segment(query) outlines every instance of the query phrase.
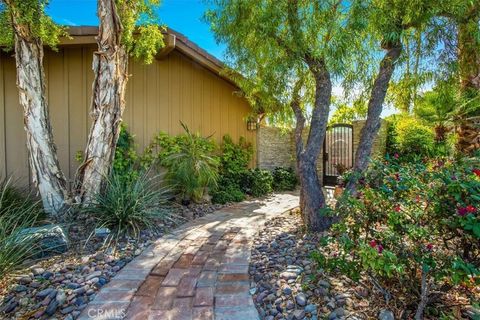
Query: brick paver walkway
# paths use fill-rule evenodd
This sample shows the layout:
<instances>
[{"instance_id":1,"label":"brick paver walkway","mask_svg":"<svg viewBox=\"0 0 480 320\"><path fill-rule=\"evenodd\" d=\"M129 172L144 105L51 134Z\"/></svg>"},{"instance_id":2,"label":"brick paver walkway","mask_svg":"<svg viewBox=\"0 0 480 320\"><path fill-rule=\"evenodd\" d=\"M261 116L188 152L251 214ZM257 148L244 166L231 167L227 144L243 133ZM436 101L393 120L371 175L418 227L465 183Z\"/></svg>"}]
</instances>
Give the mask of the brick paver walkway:
<instances>
[{"instance_id":1,"label":"brick paver walkway","mask_svg":"<svg viewBox=\"0 0 480 320\"><path fill-rule=\"evenodd\" d=\"M268 199L245 202L219 211L188 223L168 235L161 238L125 267L102 289L82 313L79 319L118 319L201 320L205 319L228 320L241 320L258 319L258 314L249 291L250 285L248 270L249 266L251 244L257 230L269 216L275 216L298 206L298 197L290 194L277 194Z\"/></svg>"}]
</instances>

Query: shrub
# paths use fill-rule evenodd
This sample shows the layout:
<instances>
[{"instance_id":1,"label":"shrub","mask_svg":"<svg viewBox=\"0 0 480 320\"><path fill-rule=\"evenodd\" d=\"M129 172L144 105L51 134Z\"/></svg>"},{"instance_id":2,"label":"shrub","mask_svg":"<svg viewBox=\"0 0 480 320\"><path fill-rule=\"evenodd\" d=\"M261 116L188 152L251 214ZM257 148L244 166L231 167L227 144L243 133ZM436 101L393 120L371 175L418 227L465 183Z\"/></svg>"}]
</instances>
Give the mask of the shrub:
<instances>
[{"instance_id":1,"label":"shrub","mask_svg":"<svg viewBox=\"0 0 480 320\"><path fill-rule=\"evenodd\" d=\"M217 190L212 193L212 201L213 203L224 204L234 202L240 202L244 200L245 199L245 195L237 186L233 185L228 185L227 187Z\"/></svg>"},{"instance_id":2,"label":"shrub","mask_svg":"<svg viewBox=\"0 0 480 320\"><path fill-rule=\"evenodd\" d=\"M198 202L202 200L207 188L216 188L218 177L218 158L212 154L215 147L214 142L208 138L204 138L197 134L193 134L183 123L182 125L186 133L182 136L181 141L178 145L178 151L175 151L168 155L162 162L168 169L167 176L172 186L181 196L183 200Z\"/></svg>"},{"instance_id":3,"label":"shrub","mask_svg":"<svg viewBox=\"0 0 480 320\"><path fill-rule=\"evenodd\" d=\"M252 196L256 197L260 197L268 194L273 191L272 187L273 179L271 172L266 170L257 169L252 169L241 174L239 179L240 181L240 187L243 192Z\"/></svg>"},{"instance_id":4,"label":"shrub","mask_svg":"<svg viewBox=\"0 0 480 320\"><path fill-rule=\"evenodd\" d=\"M21 231L34 226L44 215L39 204L28 197L22 196L20 192L11 187L10 182L7 180L0 183L0 278L3 278L7 273L16 269L21 266L24 261L37 255L40 250L37 244L39 234L27 234Z\"/></svg>"},{"instance_id":5,"label":"shrub","mask_svg":"<svg viewBox=\"0 0 480 320\"><path fill-rule=\"evenodd\" d=\"M252 145L246 142L245 138L241 137L238 144L234 143L230 136L227 135L223 137L222 152L220 159L220 180L215 191L212 192L212 202L224 204L230 202L239 202L245 200L245 194L241 187L242 176L249 174L248 167L250 161L253 155L253 150Z\"/></svg>"},{"instance_id":6,"label":"shrub","mask_svg":"<svg viewBox=\"0 0 480 320\"><path fill-rule=\"evenodd\" d=\"M391 140L389 143L390 148L389 153L393 154L396 153L400 154L403 159L408 161L409 160L421 157L430 156L435 152L435 135L433 129L423 124L418 120L412 117L406 116L400 116L402 117L397 117L390 121L390 132L389 137Z\"/></svg>"},{"instance_id":7,"label":"shrub","mask_svg":"<svg viewBox=\"0 0 480 320\"><path fill-rule=\"evenodd\" d=\"M247 170L248 170L248 166L253 156L253 148L251 144L247 142L244 137L240 137L238 144L235 144L229 135L225 135L223 138L222 149L222 153L220 158L221 170L222 175L232 175L234 176Z\"/></svg>"},{"instance_id":8,"label":"shrub","mask_svg":"<svg viewBox=\"0 0 480 320\"><path fill-rule=\"evenodd\" d=\"M273 181L272 186L275 191L281 191L294 190L296 187L298 182L296 174L292 168L285 168L277 167L272 171Z\"/></svg>"},{"instance_id":9,"label":"shrub","mask_svg":"<svg viewBox=\"0 0 480 320\"><path fill-rule=\"evenodd\" d=\"M113 169L115 172L117 177L126 181L133 180L137 179L139 175L139 164L138 162L140 158L135 149L134 137L128 130L126 125L122 123L120 130L119 138L116 145L114 161L113 162Z\"/></svg>"},{"instance_id":10,"label":"shrub","mask_svg":"<svg viewBox=\"0 0 480 320\"><path fill-rule=\"evenodd\" d=\"M404 309L411 303L428 301L418 293L425 289L432 290L439 287L441 283L448 285L457 284L472 288L480 284L480 266L477 258L480 253L480 171L478 159L474 162L470 160L419 162L400 164L396 159L387 159L387 162L374 162L362 181L356 197L345 196L338 205L337 213L343 219L333 227L334 237L325 242L327 254L316 253L316 258L325 266L342 272L353 278L360 278L362 271L387 291L392 290L404 290L404 295L412 298L396 303L404 303ZM418 312L423 312L421 307Z\"/></svg>"},{"instance_id":11,"label":"shrub","mask_svg":"<svg viewBox=\"0 0 480 320\"><path fill-rule=\"evenodd\" d=\"M157 220L172 220L173 218L169 213L161 209L161 205L165 203L168 199L169 189L162 186L162 182L159 176L150 177L148 172L145 171L136 178L129 180L125 180L119 175L113 172L108 180L104 191L96 195L92 205L85 206L81 210L90 215L95 219L97 228L108 228L111 232L107 240L108 244L116 244L119 239L127 235L137 237L142 229L155 229Z\"/></svg>"}]
</instances>

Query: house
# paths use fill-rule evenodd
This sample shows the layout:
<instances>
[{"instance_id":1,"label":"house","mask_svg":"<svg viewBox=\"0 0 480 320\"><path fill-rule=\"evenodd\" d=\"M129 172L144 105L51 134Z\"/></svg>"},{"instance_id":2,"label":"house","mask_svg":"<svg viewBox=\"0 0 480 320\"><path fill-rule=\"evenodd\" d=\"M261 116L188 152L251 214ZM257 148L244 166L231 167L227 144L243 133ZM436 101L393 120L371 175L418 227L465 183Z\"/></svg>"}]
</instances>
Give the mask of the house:
<instances>
[{"instance_id":1,"label":"house","mask_svg":"<svg viewBox=\"0 0 480 320\"><path fill-rule=\"evenodd\" d=\"M237 142L241 135L255 146L256 142L256 132L247 130L246 120L251 110L247 100L238 94L239 90L232 81L222 74L223 64L218 60L180 34L169 29L165 37L166 46L158 53L153 63L147 66L142 62L131 59L129 67L130 76L126 93L126 107L123 118L129 129L135 136L139 151L146 147L157 132L163 131L172 134L178 134L182 132L180 121L184 122L192 131L197 131L203 135L212 135L216 141L220 142L223 135L228 134ZM97 27L74 27L70 28L71 39L62 39L57 52L46 50L44 60L51 123L61 167L68 178L73 179L79 163L76 159L76 153L84 150L91 122L89 114L93 78L92 59L96 44ZM1 52L0 60L0 177L11 176L19 180L19 185L26 185L30 182L29 175L25 133L23 127L23 112L18 100L15 63L12 53Z\"/></svg>"}]
</instances>

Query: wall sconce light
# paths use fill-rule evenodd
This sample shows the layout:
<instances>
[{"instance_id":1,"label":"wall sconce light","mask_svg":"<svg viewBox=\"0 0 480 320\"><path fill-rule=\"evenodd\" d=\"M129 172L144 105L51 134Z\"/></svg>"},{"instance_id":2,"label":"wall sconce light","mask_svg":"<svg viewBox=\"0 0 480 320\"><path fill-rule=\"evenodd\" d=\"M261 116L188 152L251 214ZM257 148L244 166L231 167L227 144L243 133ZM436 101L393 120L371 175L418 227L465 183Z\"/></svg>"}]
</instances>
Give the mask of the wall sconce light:
<instances>
[{"instance_id":1,"label":"wall sconce light","mask_svg":"<svg viewBox=\"0 0 480 320\"><path fill-rule=\"evenodd\" d=\"M257 130L258 126L258 122L256 118L250 117L247 121L247 130L249 131L253 131Z\"/></svg>"}]
</instances>

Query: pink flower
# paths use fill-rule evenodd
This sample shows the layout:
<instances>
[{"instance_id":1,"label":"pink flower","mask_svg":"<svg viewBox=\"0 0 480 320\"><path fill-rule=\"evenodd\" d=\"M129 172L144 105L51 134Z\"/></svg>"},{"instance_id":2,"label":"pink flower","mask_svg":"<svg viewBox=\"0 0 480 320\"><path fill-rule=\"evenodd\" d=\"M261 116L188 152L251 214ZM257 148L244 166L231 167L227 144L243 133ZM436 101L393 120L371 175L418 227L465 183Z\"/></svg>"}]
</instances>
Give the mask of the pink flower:
<instances>
[{"instance_id":1,"label":"pink flower","mask_svg":"<svg viewBox=\"0 0 480 320\"><path fill-rule=\"evenodd\" d=\"M383 247L380 243L377 247L377 250L380 255L383 251Z\"/></svg>"},{"instance_id":2,"label":"pink flower","mask_svg":"<svg viewBox=\"0 0 480 320\"><path fill-rule=\"evenodd\" d=\"M371 240L369 243L370 247L374 248L378 245L377 244L375 240Z\"/></svg>"},{"instance_id":3,"label":"pink flower","mask_svg":"<svg viewBox=\"0 0 480 320\"><path fill-rule=\"evenodd\" d=\"M397 153L395 153L394 156L395 159L398 159L399 158L399 154Z\"/></svg>"},{"instance_id":4,"label":"pink flower","mask_svg":"<svg viewBox=\"0 0 480 320\"><path fill-rule=\"evenodd\" d=\"M457 213L458 215L463 217L464 216L468 213L467 208L463 207L458 207L457 209Z\"/></svg>"},{"instance_id":5,"label":"pink flower","mask_svg":"<svg viewBox=\"0 0 480 320\"><path fill-rule=\"evenodd\" d=\"M394 209L396 212L400 212L401 210L401 209L400 205L396 205L394 208Z\"/></svg>"},{"instance_id":6,"label":"pink flower","mask_svg":"<svg viewBox=\"0 0 480 320\"><path fill-rule=\"evenodd\" d=\"M433 244L429 243L426 245L426 249L429 251L432 251L433 248Z\"/></svg>"}]
</instances>

